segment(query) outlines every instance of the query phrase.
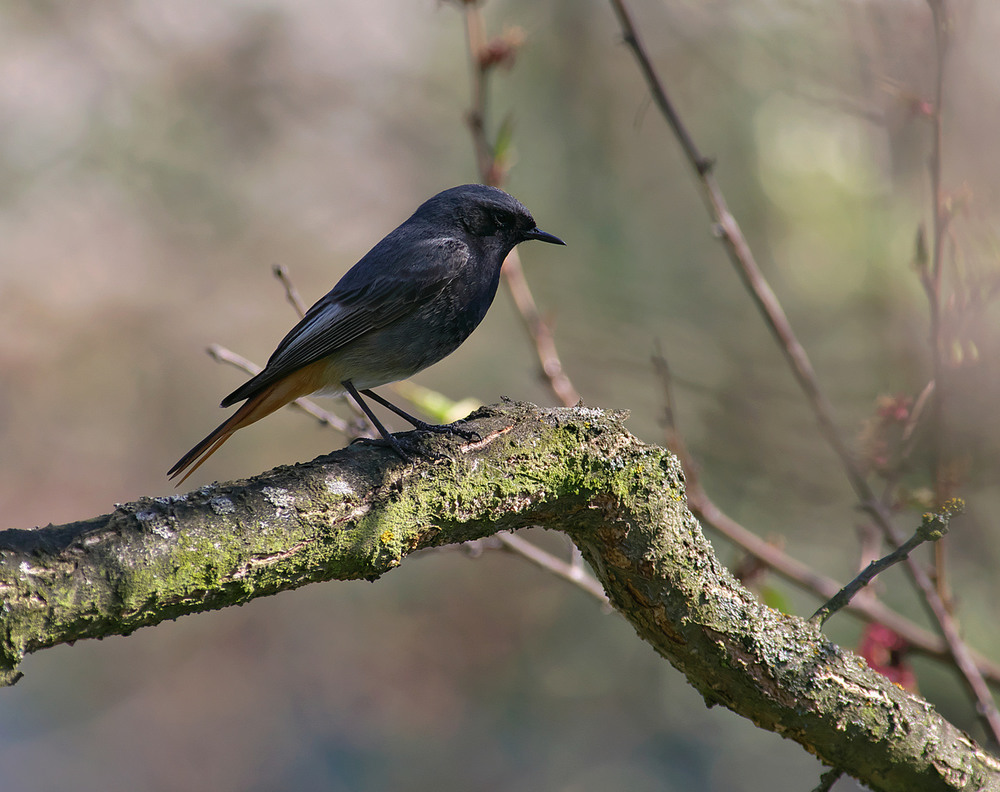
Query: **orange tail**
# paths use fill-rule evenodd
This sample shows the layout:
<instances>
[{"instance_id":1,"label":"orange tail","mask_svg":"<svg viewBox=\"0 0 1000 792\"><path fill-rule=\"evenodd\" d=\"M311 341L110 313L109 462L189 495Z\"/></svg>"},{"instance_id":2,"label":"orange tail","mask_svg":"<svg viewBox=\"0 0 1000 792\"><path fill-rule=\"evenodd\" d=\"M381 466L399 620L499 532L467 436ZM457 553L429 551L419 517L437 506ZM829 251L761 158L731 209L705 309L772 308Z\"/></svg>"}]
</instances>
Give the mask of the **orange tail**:
<instances>
[{"instance_id":1,"label":"orange tail","mask_svg":"<svg viewBox=\"0 0 1000 792\"><path fill-rule=\"evenodd\" d=\"M312 378L313 372L307 367L280 380L250 398L231 416L179 460L168 472L168 477L172 479L184 473L176 483L178 487L207 460L236 431L263 418L298 398L313 392L322 385Z\"/></svg>"}]
</instances>

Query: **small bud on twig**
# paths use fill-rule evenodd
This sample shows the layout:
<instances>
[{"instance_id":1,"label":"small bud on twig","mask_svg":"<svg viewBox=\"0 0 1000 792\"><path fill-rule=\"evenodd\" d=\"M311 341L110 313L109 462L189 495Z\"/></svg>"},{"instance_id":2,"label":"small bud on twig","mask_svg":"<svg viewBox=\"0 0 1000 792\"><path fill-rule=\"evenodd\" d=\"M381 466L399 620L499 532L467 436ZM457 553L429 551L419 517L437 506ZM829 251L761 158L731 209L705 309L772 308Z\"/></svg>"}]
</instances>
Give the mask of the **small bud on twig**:
<instances>
[{"instance_id":1,"label":"small bud on twig","mask_svg":"<svg viewBox=\"0 0 1000 792\"><path fill-rule=\"evenodd\" d=\"M516 27L505 28L501 35L487 42L477 54L479 68L485 71L498 65L509 70L514 64L517 53L527 38L522 28Z\"/></svg>"}]
</instances>

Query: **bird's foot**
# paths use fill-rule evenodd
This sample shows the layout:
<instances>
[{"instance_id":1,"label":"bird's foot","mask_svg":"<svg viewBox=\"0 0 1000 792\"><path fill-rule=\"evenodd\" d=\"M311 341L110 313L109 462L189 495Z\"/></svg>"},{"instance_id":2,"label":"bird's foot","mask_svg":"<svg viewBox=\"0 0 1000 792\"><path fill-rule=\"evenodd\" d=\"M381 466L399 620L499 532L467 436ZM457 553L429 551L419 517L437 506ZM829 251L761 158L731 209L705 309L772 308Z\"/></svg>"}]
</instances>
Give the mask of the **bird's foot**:
<instances>
[{"instance_id":1,"label":"bird's foot","mask_svg":"<svg viewBox=\"0 0 1000 792\"><path fill-rule=\"evenodd\" d=\"M363 445L376 447L389 448L395 452L403 461L410 462L417 456L425 455L413 448L412 443L402 441L394 435L386 435L388 436L375 438L367 437L359 437L352 440L350 445Z\"/></svg>"},{"instance_id":2,"label":"bird's foot","mask_svg":"<svg viewBox=\"0 0 1000 792\"><path fill-rule=\"evenodd\" d=\"M424 431L439 434L455 435L467 441L478 441L482 439L481 435L476 431L462 428L456 425L457 422L450 424L440 425L429 424L423 421L419 421L414 423L415 428L420 431Z\"/></svg>"},{"instance_id":3,"label":"bird's foot","mask_svg":"<svg viewBox=\"0 0 1000 792\"><path fill-rule=\"evenodd\" d=\"M435 461L446 459L446 455L419 446L418 438L410 432L401 435L390 434L384 437L371 438L367 437L355 438L350 445L358 444L377 447L389 448L404 461L411 462L420 457L430 461Z\"/></svg>"},{"instance_id":4,"label":"bird's foot","mask_svg":"<svg viewBox=\"0 0 1000 792\"><path fill-rule=\"evenodd\" d=\"M400 434L389 434L378 438L361 437L354 439L351 444L360 444L378 447L387 447L391 449L404 461L411 461L418 457L434 460L444 459L448 456L419 446L417 433L408 432ZM420 421L414 425L418 433L422 431L437 434L455 435L467 441L478 441L482 439L480 434L476 431L462 428L453 424L445 425L435 425Z\"/></svg>"}]
</instances>

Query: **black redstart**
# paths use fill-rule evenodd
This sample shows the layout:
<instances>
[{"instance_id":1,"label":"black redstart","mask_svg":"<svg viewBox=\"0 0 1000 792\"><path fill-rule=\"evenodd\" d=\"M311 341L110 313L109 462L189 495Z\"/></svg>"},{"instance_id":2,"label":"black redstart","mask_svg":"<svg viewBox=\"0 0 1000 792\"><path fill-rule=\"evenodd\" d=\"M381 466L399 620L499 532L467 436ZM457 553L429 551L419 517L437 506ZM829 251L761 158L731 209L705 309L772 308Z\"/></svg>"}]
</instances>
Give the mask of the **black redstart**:
<instances>
[{"instance_id":1,"label":"black redstart","mask_svg":"<svg viewBox=\"0 0 1000 792\"><path fill-rule=\"evenodd\" d=\"M349 270L330 292L314 304L279 344L263 370L220 402L223 408L245 401L233 415L180 459L167 474L172 478L184 474L177 484L183 482L236 431L255 422L296 399L309 394L337 395L348 392L373 422L387 443L405 458L400 442L386 431L360 396L365 394L421 429L457 430L431 426L410 416L369 389L409 377L452 353L482 321L495 296L504 259L519 242L532 239L562 245L561 239L539 229L528 210L515 198L496 188L480 185L465 185L445 190L429 199Z\"/></svg>"}]
</instances>

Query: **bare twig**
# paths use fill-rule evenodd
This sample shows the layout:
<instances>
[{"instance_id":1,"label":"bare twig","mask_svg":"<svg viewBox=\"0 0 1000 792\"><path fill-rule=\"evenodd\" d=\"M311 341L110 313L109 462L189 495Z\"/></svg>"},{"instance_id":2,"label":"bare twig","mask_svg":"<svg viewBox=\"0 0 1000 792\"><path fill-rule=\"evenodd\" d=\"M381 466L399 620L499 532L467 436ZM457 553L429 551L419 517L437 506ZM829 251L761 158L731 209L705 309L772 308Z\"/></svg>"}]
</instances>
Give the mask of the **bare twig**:
<instances>
[{"instance_id":1,"label":"bare twig","mask_svg":"<svg viewBox=\"0 0 1000 792\"><path fill-rule=\"evenodd\" d=\"M910 410L900 438L900 452L901 458L906 459L912 450L914 433L922 417L928 401L933 396L935 389L935 381L931 380L924 386Z\"/></svg>"},{"instance_id":2,"label":"bare twig","mask_svg":"<svg viewBox=\"0 0 1000 792\"><path fill-rule=\"evenodd\" d=\"M464 5L465 11L464 15L466 26L467 47L472 75L471 88L472 93L470 107L467 113L467 122L472 134L477 163L477 168L484 183L499 187L503 180L502 176L494 171L496 165L493 148L489 143L485 129L486 119L487 85L489 70L482 59L480 53L484 52L486 45L485 25L476 2L469 2Z\"/></svg>"},{"instance_id":3,"label":"bare twig","mask_svg":"<svg viewBox=\"0 0 1000 792\"><path fill-rule=\"evenodd\" d=\"M952 484L945 444L947 429L946 403L948 392L945 365L946 345L942 288L944 263L944 244L952 216L947 207L942 182L944 130L943 102L948 42L948 17L946 0L926 0L933 19L935 38L936 63L932 123L932 140L929 161L932 195L933 219L932 257L929 274L925 267L921 273L929 308L929 326L933 376L937 386L931 406L931 422L932 426L930 448L932 471L936 501L940 503L951 496ZM935 545L935 581L939 595L946 604L950 604L951 596L948 585L945 542Z\"/></svg>"},{"instance_id":4,"label":"bare twig","mask_svg":"<svg viewBox=\"0 0 1000 792\"><path fill-rule=\"evenodd\" d=\"M275 264L272 269L274 275L282 285L285 291L286 298L295 310L300 318L304 316L306 309L305 305L299 293L291 280L285 265Z\"/></svg>"},{"instance_id":5,"label":"bare twig","mask_svg":"<svg viewBox=\"0 0 1000 792\"><path fill-rule=\"evenodd\" d=\"M457 550L477 559L486 552L500 550L517 555L562 579L580 588L598 600L610 611L610 604L599 581L591 574L577 547L570 542L570 559L566 560L541 548L511 531L504 531L496 534L458 544L424 549L416 552L432 554Z\"/></svg>"},{"instance_id":6,"label":"bare twig","mask_svg":"<svg viewBox=\"0 0 1000 792\"><path fill-rule=\"evenodd\" d=\"M504 278L516 306L533 341L543 374L551 389L564 406L573 406L581 402L581 396L564 370L558 353L550 326L542 317L537 307L523 271L518 253L514 250L506 260L503 269Z\"/></svg>"},{"instance_id":7,"label":"bare twig","mask_svg":"<svg viewBox=\"0 0 1000 792\"><path fill-rule=\"evenodd\" d=\"M550 553L512 532L496 533L496 539L509 550L518 554L542 568L578 586L602 602L606 606L610 605L601 583L588 571L579 558L578 551L568 562Z\"/></svg>"},{"instance_id":8,"label":"bare twig","mask_svg":"<svg viewBox=\"0 0 1000 792\"><path fill-rule=\"evenodd\" d=\"M713 173L714 162L701 154L676 111L640 39L624 0L609 0L621 26L624 39L632 51L649 88L654 102L666 119L698 178L707 207L714 220L716 232L723 242L731 260L754 299L766 323L773 333L813 411L823 437L840 459L845 473L863 508L869 511L892 547L903 544L903 537L895 526L888 508L877 498L859 465L840 436L833 419L832 407L819 387L817 377L807 354L795 335L781 306L758 266L739 225L730 211ZM951 613L922 566L909 557L905 564L928 609L938 624L956 665L976 701L979 714L983 717L995 739L1000 741L1000 714L985 682L960 635ZM928 0L942 8L943 0Z\"/></svg>"},{"instance_id":9,"label":"bare twig","mask_svg":"<svg viewBox=\"0 0 1000 792\"><path fill-rule=\"evenodd\" d=\"M498 56L491 52L480 7L474 0L463 3L471 76L471 105L466 117L473 141L480 178L486 184L502 187L506 177L506 165L498 160L496 148L490 143L486 129L486 114L488 98L488 76L498 61ZM507 258L503 268L504 280L533 343L541 366L541 370L550 388L563 405L572 406L580 402L580 396L562 366L551 329L539 311L523 271L520 259L515 249Z\"/></svg>"},{"instance_id":10,"label":"bare twig","mask_svg":"<svg viewBox=\"0 0 1000 792\"><path fill-rule=\"evenodd\" d=\"M898 501L898 489L902 473L905 469L918 437L917 428L927 423L928 404L932 401L932 397L935 391L935 383L932 378L923 388L909 409L898 440L897 459L896 463L888 467L883 474L885 484L880 500L886 508L892 508L894 502Z\"/></svg>"},{"instance_id":11,"label":"bare twig","mask_svg":"<svg viewBox=\"0 0 1000 792\"><path fill-rule=\"evenodd\" d=\"M922 522L912 537L886 556L871 562L864 570L815 612L810 619L821 626L835 613L845 607L862 588L866 586L879 574L899 562L905 560L916 547L927 541L939 541L947 532L951 517L960 513L964 508L964 504L958 499L950 501L938 512L924 514Z\"/></svg>"},{"instance_id":12,"label":"bare twig","mask_svg":"<svg viewBox=\"0 0 1000 792\"><path fill-rule=\"evenodd\" d=\"M303 397L294 401L290 405L315 418L322 424L330 427L350 438L355 438L367 434L333 413L323 409L310 399ZM252 375L259 373L263 369L250 360L218 344L213 344L206 348L206 352L217 362L228 364Z\"/></svg>"}]
</instances>

